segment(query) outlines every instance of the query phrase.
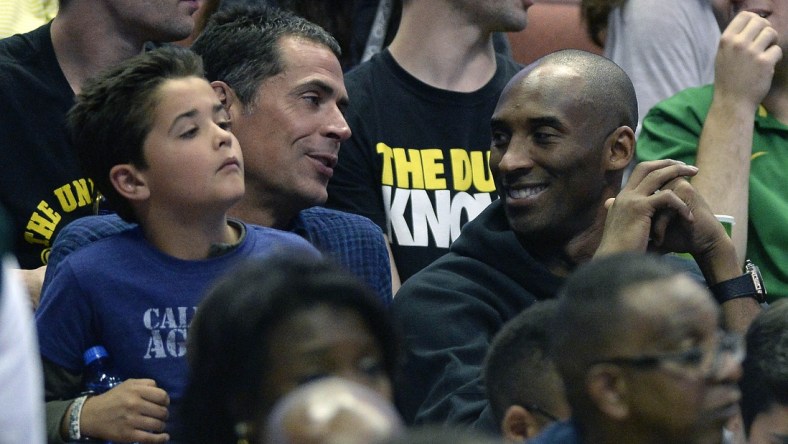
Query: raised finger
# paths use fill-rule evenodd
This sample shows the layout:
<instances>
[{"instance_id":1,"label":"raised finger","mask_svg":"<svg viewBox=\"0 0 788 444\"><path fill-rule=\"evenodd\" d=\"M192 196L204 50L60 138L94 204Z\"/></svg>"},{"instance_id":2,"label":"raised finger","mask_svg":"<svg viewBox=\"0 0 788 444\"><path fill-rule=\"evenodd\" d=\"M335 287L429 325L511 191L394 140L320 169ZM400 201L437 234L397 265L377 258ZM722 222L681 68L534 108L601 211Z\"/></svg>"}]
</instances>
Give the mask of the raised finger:
<instances>
[{"instance_id":1,"label":"raised finger","mask_svg":"<svg viewBox=\"0 0 788 444\"><path fill-rule=\"evenodd\" d=\"M753 13L748 12L749 18L742 30L739 32L739 36L747 42L755 42L759 35L766 29L771 28L770 23L765 19Z\"/></svg>"},{"instance_id":2,"label":"raised finger","mask_svg":"<svg viewBox=\"0 0 788 444\"><path fill-rule=\"evenodd\" d=\"M635 187L635 191L643 195L650 195L664 187L669 182L678 178L683 178L687 176L694 176L698 171L697 167L681 163L676 163L667 166L649 171Z\"/></svg>"},{"instance_id":3,"label":"raised finger","mask_svg":"<svg viewBox=\"0 0 788 444\"><path fill-rule=\"evenodd\" d=\"M671 159L659 159L661 160L647 161L638 163L633 170L626 184L625 188L634 189L642 182L645 177L653 171L673 165L685 165L683 162Z\"/></svg>"},{"instance_id":4,"label":"raised finger","mask_svg":"<svg viewBox=\"0 0 788 444\"><path fill-rule=\"evenodd\" d=\"M759 51L763 52L768 48L777 44L778 38L778 33L774 28L770 26L766 26L759 31L754 37L753 42L753 48Z\"/></svg>"},{"instance_id":5,"label":"raised finger","mask_svg":"<svg viewBox=\"0 0 788 444\"><path fill-rule=\"evenodd\" d=\"M729 36L741 33L751 20L756 19L754 18L761 19L757 14L747 11L743 11L738 13L737 13L723 32L723 36Z\"/></svg>"}]
</instances>

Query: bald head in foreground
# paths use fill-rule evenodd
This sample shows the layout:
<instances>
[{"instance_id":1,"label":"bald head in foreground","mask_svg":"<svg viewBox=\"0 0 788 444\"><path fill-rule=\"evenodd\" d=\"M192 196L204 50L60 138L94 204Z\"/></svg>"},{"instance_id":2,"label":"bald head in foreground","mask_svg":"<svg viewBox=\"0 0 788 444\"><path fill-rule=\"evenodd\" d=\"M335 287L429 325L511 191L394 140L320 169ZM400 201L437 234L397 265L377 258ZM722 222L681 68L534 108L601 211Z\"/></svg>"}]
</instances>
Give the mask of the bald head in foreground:
<instances>
[{"instance_id":1,"label":"bald head in foreground","mask_svg":"<svg viewBox=\"0 0 788 444\"><path fill-rule=\"evenodd\" d=\"M396 435L404 429L401 419L395 408L391 402L370 388L346 379L333 377L321 379L298 388L286 396L275 405L266 425L266 436L264 442L268 444L365 444L374 443Z\"/></svg>"}]
</instances>

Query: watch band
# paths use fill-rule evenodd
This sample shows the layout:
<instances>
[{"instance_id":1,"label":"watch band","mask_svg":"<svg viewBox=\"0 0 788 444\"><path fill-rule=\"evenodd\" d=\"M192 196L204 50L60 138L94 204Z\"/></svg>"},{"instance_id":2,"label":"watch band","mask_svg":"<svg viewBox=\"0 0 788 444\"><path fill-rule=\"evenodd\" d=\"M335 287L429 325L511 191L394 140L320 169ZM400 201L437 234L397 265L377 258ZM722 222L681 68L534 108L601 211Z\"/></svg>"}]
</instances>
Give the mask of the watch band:
<instances>
[{"instance_id":1,"label":"watch band","mask_svg":"<svg viewBox=\"0 0 788 444\"><path fill-rule=\"evenodd\" d=\"M745 273L741 276L718 283L710 287L710 289L717 302L721 304L730 300L745 297L750 297L761 303L765 302L766 291L758 267L754 265L751 261L747 260L745 264Z\"/></svg>"}]
</instances>

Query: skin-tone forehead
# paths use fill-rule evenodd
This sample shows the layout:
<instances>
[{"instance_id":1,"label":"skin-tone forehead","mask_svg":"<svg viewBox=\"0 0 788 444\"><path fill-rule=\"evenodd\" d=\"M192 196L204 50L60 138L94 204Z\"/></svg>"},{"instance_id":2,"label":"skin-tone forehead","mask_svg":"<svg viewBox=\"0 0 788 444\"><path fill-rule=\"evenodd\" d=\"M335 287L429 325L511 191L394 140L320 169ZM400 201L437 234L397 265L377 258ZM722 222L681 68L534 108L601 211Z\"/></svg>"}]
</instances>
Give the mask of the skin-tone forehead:
<instances>
[{"instance_id":1,"label":"skin-tone forehead","mask_svg":"<svg viewBox=\"0 0 788 444\"><path fill-rule=\"evenodd\" d=\"M575 93L581 93L586 82L582 75L573 67L548 63L529 69L523 70L514 77L503 91L498 108L511 105L519 105L523 103L520 99L526 95L536 95L543 98L547 101L553 100L564 101L573 101L577 99Z\"/></svg>"},{"instance_id":2,"label":"skin-tone forehead","mask_svg":"<svg viewBox=\"0 0 788 444\"><path fill-rule=\"evenodd\" d=\"M633 344L636 348L665 344L675 344L684 339L714 332L719 326L719 310L707 290L685 275L677 275L672 277L635 285L623 291L627 316L633 329L643 333L632 337L633 341L643 343Z\"/></svg>"},{"instance_id":3,"label":"skin-tone forehead","mask_svg":"<svg viewBox=\"0 0 788 444\"><path fill-rule=\"evenodd\" d=\"M277 76L287 76L290 71L299 70L302 74L311 73L302 78L297 80L298 84L314 83L331 94L339 96L341 104L345 105L348 101L348 96L344 84L344 79L342 69L338 59L330 48L318 42L300 36L284 35L278 41L278 45L281 55L284 69Z\"/></svg>"},{"instance_id":4,"label":"skin-tone forehead","mask_svg":"<svg viewBox=\"0 0 788 444\"><path fill-rule=\"evenodd\" d=\"M280 324L275 331L279 333L286 332L287 340L295 344L292 349L304 352L320 351L328 344L348 339L363 342L369 340L375 342L375 338L368 329L363 317L354 309L347 307L335 307L328 305L321 304L294 313ZM343 328L339 328L336 324L341 321ZM324 328L333 324L336 328Z\"/></svg>"},{"instance_id":5,"label":"skin-tone forehead","mask_svg":"<svg viewBox=\"0 0 788 444\"><path fill-rule=\"evenodd\" d=\"M578 70L570 66L556 64L547 62L530 70L524 70L512 79L503 92L493 115L493 121L508 121L512 126L527 122L527 119L537 119L547 117L556 118L567 127L575 127L587 137L591 137L592 133L585 133L585 123L591 124L593 129L602 126L598 117L604 114L594 110L601 104L595 103L584 90L588 82Z\"/></svg>"},{"instance_id":6,"label":"skin-tone forehead","mask_svg":"<svg viewBox=\"0 0 788 444\"><path fill-rule=\"evenodd\" d=\"M194 76L176 78L168 79L159 84L154 94L155 105L154 108L154 121L165 119L162 123L166 124L168 127L172 125L182 112L188 111L193 104L198 96L206 103L211 102L214 106L214 111L223 111L221 104L215 95L212 88L208 82L203 78Z\"/></svg>"},{"instance_id":7,"label":"skin-tone forehead","mask_svg":"<svg viewBox=\"0 0 788 444\"><path fill-rule=\"evenodd\" d=\"M342 77L342 73L341 66L337 57L328 47L320 43L300 36L292 35L284 35L278 41L278 46L281 52L283 62L285 63L285 71L288 67L301 66L311 66L323 73L338 74Z\"/></svg>"}]
</instances>

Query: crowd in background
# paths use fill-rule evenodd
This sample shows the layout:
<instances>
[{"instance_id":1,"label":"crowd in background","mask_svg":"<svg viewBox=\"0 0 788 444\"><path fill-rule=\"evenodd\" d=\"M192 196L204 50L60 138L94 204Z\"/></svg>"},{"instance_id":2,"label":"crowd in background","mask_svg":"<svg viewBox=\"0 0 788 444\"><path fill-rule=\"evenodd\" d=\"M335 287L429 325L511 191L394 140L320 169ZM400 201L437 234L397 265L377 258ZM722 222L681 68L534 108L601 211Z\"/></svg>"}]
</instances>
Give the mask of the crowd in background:
<instances>
[{"instance_id":1,"label":"crowd in background","mask_svg":"<svg viewBox=\"0 0 788 444\"><path fill-rule=\"evenodd\" d=\"M780 0L146 0L8 0L0 6L0 202L0 443L130 442L137 443L643 443L788 443L788 201L782 165L788 164L788 6ZM570 8L583 36L560 44L522 33L534 25L534 9ZM88 348L104 346L120 382L100 392L86 388ZM520 44L542 53L526 62Z\"/></svg>"}]
</instances>

